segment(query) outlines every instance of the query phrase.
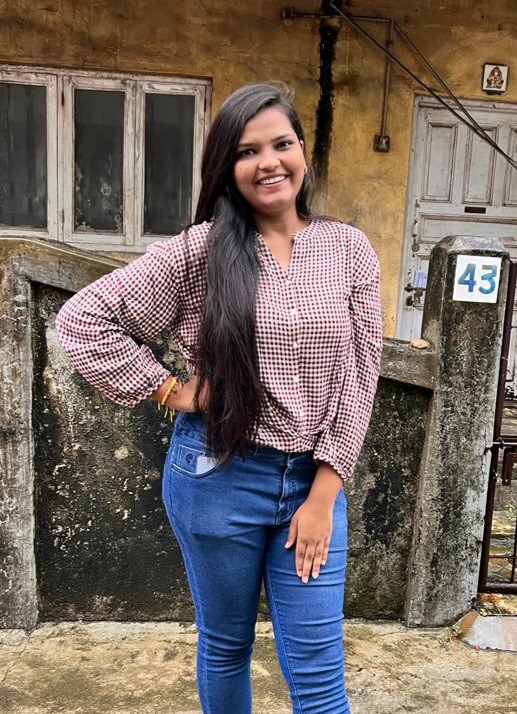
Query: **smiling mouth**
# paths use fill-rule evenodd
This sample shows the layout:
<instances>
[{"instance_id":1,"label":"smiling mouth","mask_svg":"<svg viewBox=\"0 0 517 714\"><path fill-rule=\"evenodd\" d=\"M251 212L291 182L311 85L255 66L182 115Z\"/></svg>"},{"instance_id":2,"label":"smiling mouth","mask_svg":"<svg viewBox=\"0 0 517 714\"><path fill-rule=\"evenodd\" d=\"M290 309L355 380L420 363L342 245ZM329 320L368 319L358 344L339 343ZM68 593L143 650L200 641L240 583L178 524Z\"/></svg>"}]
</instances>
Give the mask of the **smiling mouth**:
<instances>
[{"instance_id":1,"label":"smiling mouth","mask_svg":"<svg viewBox=\"0 0 517 714\"><path fill-rule=\"evenodd\" d=\"M280 183L284 181L288 176L286 175L280 175L276 176L262 179L258 181L257 182L258 185L264 186L275 185Z\"/></svg>"}]
</instances>

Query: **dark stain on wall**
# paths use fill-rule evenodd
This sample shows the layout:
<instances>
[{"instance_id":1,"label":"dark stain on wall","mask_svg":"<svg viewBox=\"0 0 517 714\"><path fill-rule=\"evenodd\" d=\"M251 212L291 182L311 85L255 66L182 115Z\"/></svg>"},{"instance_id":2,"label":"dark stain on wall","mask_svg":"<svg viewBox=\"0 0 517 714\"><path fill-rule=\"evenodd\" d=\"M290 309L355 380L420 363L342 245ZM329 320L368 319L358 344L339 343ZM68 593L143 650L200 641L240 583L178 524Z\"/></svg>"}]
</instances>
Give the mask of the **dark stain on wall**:
<instances>
[{"instance_id":1,"label":"dark stain on wall","mask_svg":"<svg viewBox=\"0 0 517 714\"><path fill-rule=\"evenodd\" d=\"M349 564L347 576L347 596L345 613L349 616L399 618L403 616L406 593L408 563L411 551L414 513L417 493L419 470L425 438L430 391L381 378L368 434L353 478L346 488L349 508Z\"/></svg>"},{"instance_id":2,"label":"dark stain on wall","mask_svg":"<svg viewBox=\"0 0 517 714\"><path fill-rule=\"evenodd\" d=\"M335 51L339 30L325 20L321 20L319 29L320 39L320 73L319 77L320 97L316 112L315 138L312 157L312 166L314 173L316 190L325 194L328 175L329 158L331 148L334 105L333 107L334 91L333 64L335 59ZM325 14L331 12L329 0L323 0L320 11Z\"/></svg>"},{"instance_id":3,"label":"dark stain on wall","mask_svg":"<svg viewBox=\"0 0 517 714\"><path fill-rule=\"evenodd\" d=\"M169 524L161 501L161 476L172 425L163 420L152 402L145 401L133 409L118 406L88 385L70 366L56 339L54 317L69 293L34 284L32 311L34 372L33 405L37 583L40 620L162 620L193 621L194 613L180 551ZM349 557L346 616L399 618L403 614L418 476L426 428L429 391L381 378L368 435L353 479L346 486L349 509ZM152 345L158 359L176 371L179 360L166 334ZM261 607L261 619L268 611Z\"/></svg>"},{"instance_id":4,"label":"dark stain on wall","mask_svg":"<svg viewBox=\"0 0 517 714\"><path fill-rule=\"evenodd\" d=\"M34 365L33 416L35 446L35 497L37 582L40 620L164 620L193 621L194 614L180 552L167 519L161 498L161 476L172 425L162 419L154 404L146 400L133 409L118 406L88 385L80 375L72 370L58 344L53 325L55 315L69 294L37 285L34 290L33 317L33 347ZM159 359L167 365L172 354L165 339L152 346Z\"/></svg>"}]
</instances>

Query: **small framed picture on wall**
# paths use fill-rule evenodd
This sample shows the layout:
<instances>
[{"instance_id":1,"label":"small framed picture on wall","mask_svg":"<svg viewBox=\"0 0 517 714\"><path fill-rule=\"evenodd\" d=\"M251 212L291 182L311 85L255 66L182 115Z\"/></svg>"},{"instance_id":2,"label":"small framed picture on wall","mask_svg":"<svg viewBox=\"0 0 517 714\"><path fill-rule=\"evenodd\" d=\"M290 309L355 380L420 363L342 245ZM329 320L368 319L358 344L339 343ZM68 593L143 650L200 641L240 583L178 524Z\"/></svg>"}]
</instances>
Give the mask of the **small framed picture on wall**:
<instances>
[{"instance_id":1,"label":"small framed picture on wall","mask_svg":"<svg viewBox=\"0 0 517 714\"><path fill-rule=\"evenodd\" d=\"M503 94L507 89L509 69L507 65L490 63L484 63L483 70L482 88L486 93L493 94Z\"/></svg>"}]
</instances>

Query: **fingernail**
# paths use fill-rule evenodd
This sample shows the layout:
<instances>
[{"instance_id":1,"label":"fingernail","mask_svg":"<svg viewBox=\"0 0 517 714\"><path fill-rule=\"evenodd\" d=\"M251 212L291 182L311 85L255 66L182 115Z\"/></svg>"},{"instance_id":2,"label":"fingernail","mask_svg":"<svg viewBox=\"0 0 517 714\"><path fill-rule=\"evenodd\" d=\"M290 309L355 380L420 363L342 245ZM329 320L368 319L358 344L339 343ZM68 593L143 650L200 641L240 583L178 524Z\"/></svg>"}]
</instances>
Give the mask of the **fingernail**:
<instances>
[{"instance_id":1,"label":"fingernail","mask_svg":"<svg viewBox=\"0 0 517 714\"><path fill-rule=\"evenodd\" d=\"M302 581L303 583L307 583L308 581L308 576L303 576Z\"/></svg>"},{"instance_id":2,"label":"fingernail","mask_svg":"<svg viewBox=\"0 0 517 714\"><path fill-rule=\"evenodd\" d=\"M326 560L322 560L322 565L325 565L327 561Z\"/></svg>"},{"instance_id":3,"label":"fingernail","mask_svg":"<svg viewBox=\"0 0 517 714\"><path fill-rule=\"evenodd\" d=\"M300 578L302 575L302 571L298 570L297 573L297 574Z\"/></svg>"},{"instance_id":4,"label":"fingernail","mask_svg":"<svg viewBox=\"0 0 517 714\"><path fill-rule=\"evenodd\" d=\"M318 578L319 573L315 573L315 575L313 572L313 577L314 579Z\"/></svg>"},{"instance_id":5,"label":"fingernail","mask_svg":"<svg viewBox=\"0 0 517 714\"><path fill-rule=\"evenodd\" d=\"M288 541L287 541L284 546L286 548L288 548L290 546L290 542Z\"/></svg>"}]
</instances>

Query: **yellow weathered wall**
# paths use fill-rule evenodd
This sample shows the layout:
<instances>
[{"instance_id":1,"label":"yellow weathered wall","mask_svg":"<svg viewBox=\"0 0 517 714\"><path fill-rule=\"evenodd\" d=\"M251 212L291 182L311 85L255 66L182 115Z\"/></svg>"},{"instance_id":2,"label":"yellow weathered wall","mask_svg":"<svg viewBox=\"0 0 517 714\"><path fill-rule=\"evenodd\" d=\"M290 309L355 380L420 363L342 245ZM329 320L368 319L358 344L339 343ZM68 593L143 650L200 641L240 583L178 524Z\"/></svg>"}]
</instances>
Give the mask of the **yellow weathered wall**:
<instances>
[{"instance_id":1,"label":"yellow weathered wall","mask_svg":"<svg viewBox=\"0 0 517 714\"><path fill-rule=\"evenodd\" d=\"M213 79L213 110L237 86L250 81L281 79L294 87L311 152L318 98L319 50L318 20L311 19L296 20L288 25L280 20L280 9L293 1L269 0L253 3L222 0L146 0L95 2L84 0L50 0L42 4L24 0L0 1L0 62L76 68L209 77ZM380 257L383 270L383 304L386 334L394 333L404 234L404 221L414 98L419 88L397 68L392 75L388 122L392 150L386 155L372 151L373 135L379 131L385 62L379 53L343 21L340 26L334 66L335 106L329 173L327 212L353 222L368 233ZM490 60L510 65L510 84L503 101L517 101L516 63L517 31L517 3L512 0L493 0L488 4L471 0L356 0L349 9L356 14L379 14L396 19L460 98L488 99L480 89L482 64ZM296 10L310 12L319 10L319 3L297 0ZM397 40L397 51L415 69L418 65ZM385 28L369 23L369 29L381 40L385 35Z\"/></svg>"},{"instance_id":2,"label":"yellow weathered wall","mask_svg":"<svg viewBox=\"0 0 517 714\"><path fill-rule=\"evenodd\" d=\"M262 0L256 3L232 2L225 0L114 0L94 3L90 0L50 0L40 3L23 0L0 0L0 62L9 62L90 70L122 71L213 78L213 105L214 111L228 94L243 83L280 78L295 88L302 117L310 130L314 120L314 109L320 93L317 81L319 62L317 21L306 27L285 27L280 18L281 0Z\"/></svg>"},{"instance_id":3,"label":"yellow weathered wall","mask_svg":"<svg viewBox=\"0 0 517 714\"><path fill-rule=\"evenodd\" d=\"M384 74L384 60L379 51L357 35L355 28L342 27L337 47L334 73L336 100L331 166L329 178L329 209L354 222L368 233L380 257L382 269L383 304L386 334L394 334L405 228L405 213L414 99L422 90L398 68L394 67L389 98L388 131L391 141L391 152L384 154L372 151L373 138L380 128ZM494 0L488 3L471 0L405 0L381 2L362 0L353 3L353 14L374 15L378 13L396 20L459 98L517 102L517 3L512 0ZM490 97L481 90L482 65L494 61L511 66L508 90L503 96ZM416 73L437 89L436 83L404 48L402 41L396 40L395 51ZM382 41L386 36L386 28L368 22L368 31Z\"/></svg>"}]
</instances>

